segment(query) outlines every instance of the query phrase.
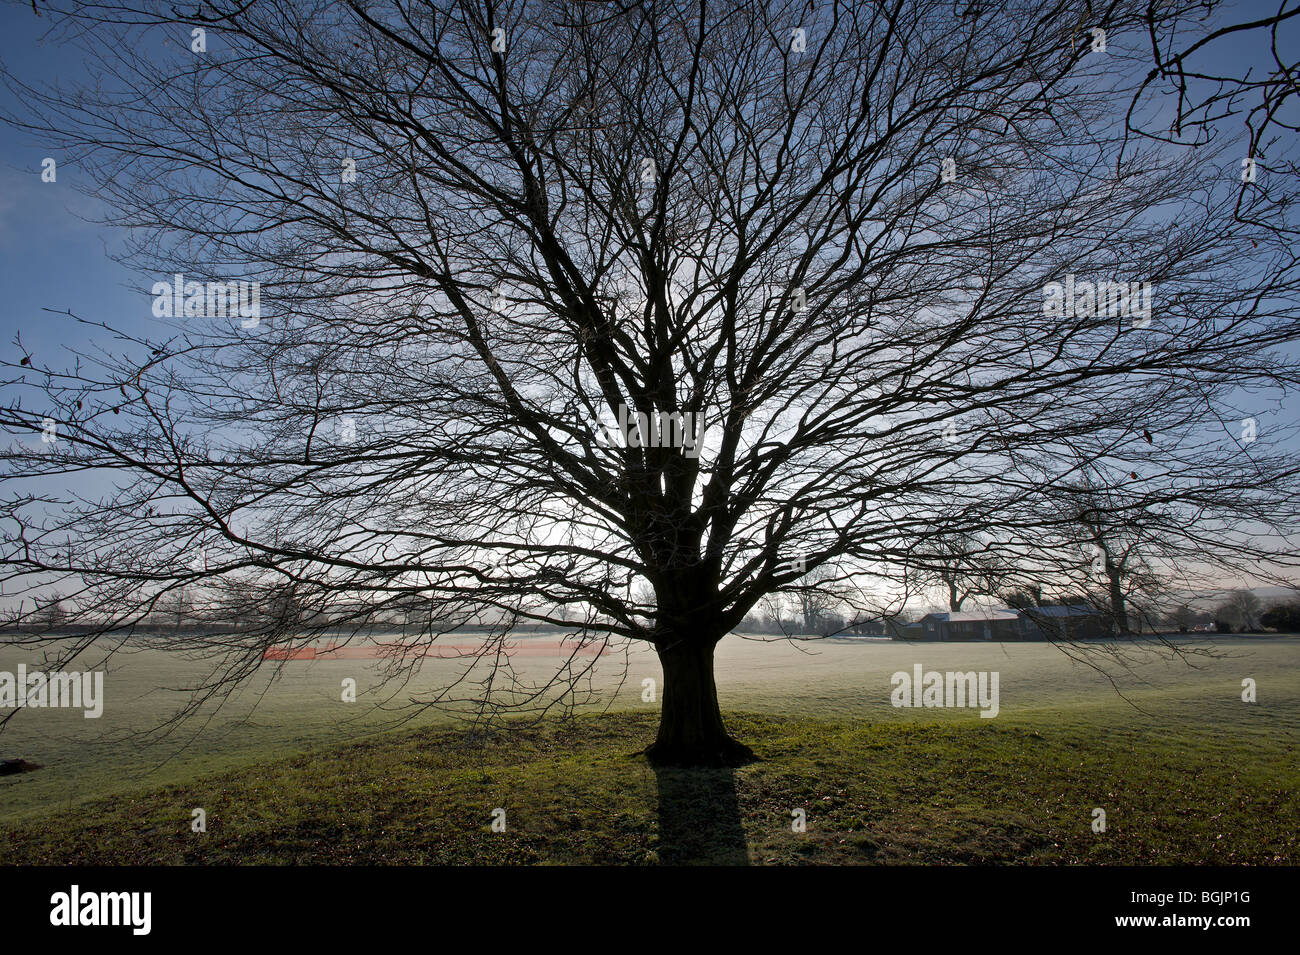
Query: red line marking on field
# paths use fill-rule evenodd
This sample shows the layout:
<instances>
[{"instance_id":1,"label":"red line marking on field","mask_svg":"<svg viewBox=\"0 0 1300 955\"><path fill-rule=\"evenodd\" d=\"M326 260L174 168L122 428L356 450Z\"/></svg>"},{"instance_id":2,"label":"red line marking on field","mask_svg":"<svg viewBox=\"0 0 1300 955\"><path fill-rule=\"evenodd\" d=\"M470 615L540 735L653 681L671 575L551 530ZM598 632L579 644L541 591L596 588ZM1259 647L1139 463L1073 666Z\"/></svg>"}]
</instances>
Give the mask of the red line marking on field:
<instances>
[{"instance_id":1,"label":"red line marking on field","mask_svg":"<svg viewBox=\"0 0 1300 955\"><path fill-rule=\"evenodd\" d=\"M398 657L421 656L439 658L454 658L478 656L497 652L497 647L480 644L442 644L436 643L422 649L418 647L405 647L401 644L377 644L364 646L286 647L272 647L263 652L262 659L268 661L388 659ZM507 656L566 656L575 654L601 656L607 649L604 644L596 643L582 646L570 641L530 641L506 644L502 650Z\"/></svg>"}]
</instances>

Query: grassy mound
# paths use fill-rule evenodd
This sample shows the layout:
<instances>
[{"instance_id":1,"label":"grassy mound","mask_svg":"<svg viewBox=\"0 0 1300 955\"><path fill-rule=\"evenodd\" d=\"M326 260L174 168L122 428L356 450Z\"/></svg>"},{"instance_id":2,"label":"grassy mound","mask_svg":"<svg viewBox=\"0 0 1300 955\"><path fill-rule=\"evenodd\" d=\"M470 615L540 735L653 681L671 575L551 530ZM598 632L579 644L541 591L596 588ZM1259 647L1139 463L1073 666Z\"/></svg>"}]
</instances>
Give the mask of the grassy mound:
<instances>
[{"instance_id":1,"label":"grassy mound","mask_svg":"<svg viewBox=\"0 0 1300 955\"><path fill-rule=\"evenodd\" d=\"M100 800L0 828L0 860L9 863L179 864L284 863L348 864L961 863L1115 864L1300 862L1300 772L1289 765L1285 748L1229 747L1211 731L1099 733L996 721L893 724L730 714L729 729L756 750L761 761L735 770L657 770L632 754L653 737L654 715L614 713L471 740L455 732L405 731L173 786ZM207 832L191 831L192 809L205 809ZM1106 831L1093 832L1093 808L1106 810ZM505 832L493 831L494 809L504 809ZM791 831L797 809L806 817L806 832Z\"/></svg>"}]
</instances>

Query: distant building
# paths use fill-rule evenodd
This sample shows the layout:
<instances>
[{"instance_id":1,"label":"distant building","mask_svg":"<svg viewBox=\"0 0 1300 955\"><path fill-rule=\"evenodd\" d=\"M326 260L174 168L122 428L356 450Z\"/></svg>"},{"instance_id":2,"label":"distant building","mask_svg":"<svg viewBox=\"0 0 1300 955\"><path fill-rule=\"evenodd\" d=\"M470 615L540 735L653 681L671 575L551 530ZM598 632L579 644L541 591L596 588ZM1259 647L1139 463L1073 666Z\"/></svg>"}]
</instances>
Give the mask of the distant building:
<instances>
[{"instance_id":1,"label":"distant building","mask_svg":"<svg viewBox=\"0 0 1300 955\"><path fill-rule=\"evenodd\" d=\"M884 629L887 635L897 640L908 641L916 641L925 639L923 628L920 622L911 623L903 621L897 618L889 618L884 621Z\"/></svg>"},{"instance_id":2,"label":"distant building","mask_svg":"<svg viewBox=\"0 0 1300 955\"><path fill-rule=\"evenodd\" d=\"M1073 604L1061 606L1028 607L1023 610L1025 639L1061 641L1099 639L1111 636L1112 628L1109 615L1088 604Z\"/></svg>"},{"instance_id":3,"label":"distant building","mask_svg":"<svg viewBox=\"0 0 1300 955\"><path fill-rule=\"evenodd\" d=\"M959 641L984 640L1004 642L1024 639L1021 617L1014 611L1007 610L979 609L981 610L927 614L919 621L922 631L920 639L938 641Z\"/></svg>"}]
</instances>

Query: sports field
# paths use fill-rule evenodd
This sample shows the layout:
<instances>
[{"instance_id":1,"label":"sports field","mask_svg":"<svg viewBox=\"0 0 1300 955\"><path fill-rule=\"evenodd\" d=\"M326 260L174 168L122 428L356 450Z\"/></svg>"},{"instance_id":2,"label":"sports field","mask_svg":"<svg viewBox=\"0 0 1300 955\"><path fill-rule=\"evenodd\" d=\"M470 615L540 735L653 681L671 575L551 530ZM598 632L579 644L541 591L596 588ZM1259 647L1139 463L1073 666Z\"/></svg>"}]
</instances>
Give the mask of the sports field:
<instances>
[{"instance_id":1,"label":"sports field","mask_svg":"<svg viewBox=\"0 0 1300 955\"><path fill-rule=\"evenodd\" d=\"M1300 727L1300 641L1292 637L1213 638L1178 642L1179 654L1151 646L1097 645L1078 660L1047 644L932 643L906 644L889 641L790 641L733 636L720 644L717 661L719 691L724 711L841 721L964 724L974 732L989 724L1082 734L1104 747L1130 747L1143 738L1186 739L1201 752L1239 763L1295 752ZM454 657L425 657L415 673L384 683L388 663L381 658L268 661L255 677L219 707L209 707L173 725L164 725L212 672L213 663L153 649L116 653L107 665L104 714L92 720L73 710L20 710L0 736L0 757L39 763L41 770L0 778L0 821L14 821L92 799L186 782L197 776L257 765L270 759L310 752L391 729L451 724L466 705L434 710L411 708L463 674L467 661ZM572 654L571 665L584 673L574 708L580 712L658 712L643 681L661 678L657 658L644 647L616 647L598 657L589 652ZM974 708L896 708L890 704L891 675L919 664L926 670L998 672L999 716L984 720ZM522 637L512 645L511 666L519 685L545 683L571 651L553 636ZM42 666L40 659L0 648L0 671ZM343 702L341 687L348 678L357 681L356 702ZM1242 680L1256 682L1256 703L1242 702ZM446 645L473 647L474 637L452 637ZM470 696L476 688L465 684L458 695Z\"/></svg>"}]
</instances>

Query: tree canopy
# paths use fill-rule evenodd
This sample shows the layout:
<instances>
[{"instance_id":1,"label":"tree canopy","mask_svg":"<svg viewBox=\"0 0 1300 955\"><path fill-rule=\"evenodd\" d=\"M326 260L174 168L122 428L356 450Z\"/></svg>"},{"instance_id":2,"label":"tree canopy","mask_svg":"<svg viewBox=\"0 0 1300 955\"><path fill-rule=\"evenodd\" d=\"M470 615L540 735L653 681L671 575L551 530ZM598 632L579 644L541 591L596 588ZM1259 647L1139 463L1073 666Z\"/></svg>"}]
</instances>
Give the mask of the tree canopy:
<instances>
[{"instance_id":1,"label":"tree canopy","mask_svg":"<svg viewBox=\"0 0 1300 955\"><path fill-rule=\"evenodd\" d=\"M1129 107L1146 74L1139 38L1152 16L1146 3L1009 3L987 10L944 2L354 3L82 4L48 16L94 63L94 81L73 92L8 81L28 109L11 118L86 170L129 244L158 333L118 328L102 349L74 345L76 362L9 349L0 426L23 435L4 452L3 563L10 581L63 588L69 612L119 635L178 587L215 622L258 609L254 625L177 634L176 641L227 653L232 681L252 671L266 650L320 626L360 626L385 610L419 608L410 650L472 622L504 638L518 622L581 626L592 640L647 640L660 654L667 680L659 756L709 762L729 753L712 683L712 647L769 593L814 585L861 614L950 540L978 540L981 554L1042 569L1084 564L1078 540L1048 547L1077 517L1056 506L1062 486L1101 479L1114 514L1155 516L1184 559L1288 565L1296 504L1296 465L1282 424L1242 430L1296 381L1296 362L1283 348L1300 330L1288 179L1262 176L1242 193L1240 143L1132 141ZM58 479L95 474L104 492L69 497ZM87 331L109 332L95 316L69 316ZM541 707L554 687L538 687L523 702ZM58 441L33 441L54 420Z\"/></svg>"}]
</instances>

